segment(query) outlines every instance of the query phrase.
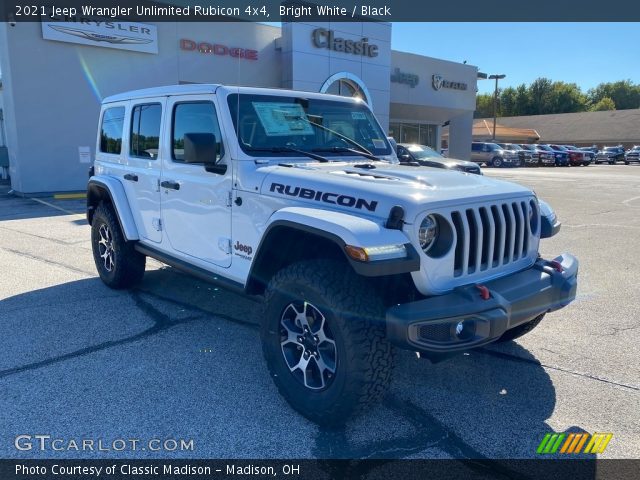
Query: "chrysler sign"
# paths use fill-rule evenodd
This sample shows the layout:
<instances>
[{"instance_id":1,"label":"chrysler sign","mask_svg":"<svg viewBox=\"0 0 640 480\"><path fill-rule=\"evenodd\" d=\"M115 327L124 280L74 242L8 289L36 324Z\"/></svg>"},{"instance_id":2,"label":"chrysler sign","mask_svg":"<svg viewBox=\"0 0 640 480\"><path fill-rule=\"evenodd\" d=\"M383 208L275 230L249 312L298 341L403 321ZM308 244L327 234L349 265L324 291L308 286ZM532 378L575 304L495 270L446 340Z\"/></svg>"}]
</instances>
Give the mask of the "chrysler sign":
<instances>
[{"instance_id":1,"label":"chrysler sign","mask_svg":"<svg viewBox=\"0 0 640 480\"><path fill-rule=\"evenodd\" d=\"M456 82L448 80L443 78L443 76L435 73L432 77L432 87L436 90L440 90L441 88L445 88L457 90L467 90L468 87L466 83L462 82Z\"/></svg>"},{"instance_id":2,"label":"chrysler sign","mask_svg":"<svg viewBox=\"0 0 640 480\"><path fill-rule=\"evenodd\" d=\"M80 18L79 21L63 22L59 21L41 22L43 39L101 47L158 54L157 29L155 25L118 21L105 21L94 19Z\"/></svg>"}]
</instances>

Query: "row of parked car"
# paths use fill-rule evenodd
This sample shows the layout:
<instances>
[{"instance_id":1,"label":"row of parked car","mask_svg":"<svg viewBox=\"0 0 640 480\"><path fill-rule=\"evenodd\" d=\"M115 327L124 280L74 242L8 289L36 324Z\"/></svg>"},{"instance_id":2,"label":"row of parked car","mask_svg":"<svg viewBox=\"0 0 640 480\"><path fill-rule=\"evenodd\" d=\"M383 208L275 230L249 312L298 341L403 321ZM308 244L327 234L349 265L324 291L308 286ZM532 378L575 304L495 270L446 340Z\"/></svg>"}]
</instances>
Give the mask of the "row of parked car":
<instances>
[{"instance_id":1,"label":"row of parked car","mask_svg":"<svg viewBox=\"0 0 640 480\"><path fill-rule=\"evenodd\" d=\"M640 162L640 146L635 146L626 152L622 147L604 147L601 151L594 147L586 147L580 148L569 145L556 145L473 142L471 161L448 158L430 147L423 145L402 143L398 145L392 137L388 137L401 163L455 170L482 175L480 165L484 164L488 166L497 167L511 166L516 167L523 167L587 166L593 163L602 163L607 161L610 165L622 160L626 164L633 162Z\"/></svg>"},{"instance_id":2,"label":"row of parked car","mask_svg":"<svg viewBox=\"0 0 640 480\"><path fill-rule=\"evenodd\" d=\"M545 144L525 144L472 142L471 160L479 164L496 167L511 166L515 167L568 166L587 166L593 163L605 163L614 164L619 161L627 163L640 161L640 146L636 146L626 152L622 146L610 147L604 147L600 150L595 147L578 147L571 145Z\"/></svg>"}]
</instances>

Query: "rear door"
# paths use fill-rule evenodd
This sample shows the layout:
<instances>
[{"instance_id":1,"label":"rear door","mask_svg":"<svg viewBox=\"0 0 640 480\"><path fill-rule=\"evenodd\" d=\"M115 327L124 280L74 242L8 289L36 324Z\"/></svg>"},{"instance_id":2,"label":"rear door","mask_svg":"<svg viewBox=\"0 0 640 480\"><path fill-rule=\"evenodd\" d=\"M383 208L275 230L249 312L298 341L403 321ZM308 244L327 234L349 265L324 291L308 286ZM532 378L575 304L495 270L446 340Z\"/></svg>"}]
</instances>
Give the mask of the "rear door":
<instances>
[{"instance_id":1,"label":"rear door","mask_svg":"<svg viewBox=\"0 0 640 480\"><path fill-rule=\"evenodd\" d=\"M166 97L131 101L128 110L126 144L122 146L125 151L125 161L126 167L122 174L122 180L141 238L159 243L162 239L162 235L160 207L160 191L159 187L162 155L160 147L160 139L163 128L163 115L166 102Z\"/></svg>"},{"instance_id":2,"label":"rear door","mask_svg":"<svg viewBox=\"0 0 640 480\"><path fill-rule=\"evenodd\" d=\"M182 97L168 97L167 108L170 134L168 158L164 159L164 164L161 181L162 210L163 222L171 248L201 261L225 267L231 266L231 213L232 167L223 139L214 96L200 95L190 95ZM227 163L228 167L224 174L207 172L202 164L188 164L184 162L184 137L185 133L214 133L219 144L219 157L222 163Z\"/></svg>"}]
</instances>

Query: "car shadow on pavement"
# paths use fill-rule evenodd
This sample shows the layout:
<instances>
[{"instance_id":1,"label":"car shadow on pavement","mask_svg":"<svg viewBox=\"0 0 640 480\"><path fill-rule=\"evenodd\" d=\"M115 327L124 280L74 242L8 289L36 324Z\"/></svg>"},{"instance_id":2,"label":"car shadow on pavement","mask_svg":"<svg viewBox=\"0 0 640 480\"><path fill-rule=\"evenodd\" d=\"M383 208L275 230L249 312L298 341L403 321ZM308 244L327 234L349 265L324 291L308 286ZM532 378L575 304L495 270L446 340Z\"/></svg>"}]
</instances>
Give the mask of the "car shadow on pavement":
<instances>
[{"instance_id":1,"label":"car shadow on pavement","mask_svg":"<svg viewBox=\"0 0 640 480\"><path fill-rule=\"evenodd\" d=\"M140 287L130 292L108 290L97 278L80 280L14 296L0 302L1 334L12 343L19 361L0 366L0 383L15 374L40 370L81 357L97 355L117 347L136 346L135 350L143 350L148 340L170 330L186 331L185 337L201 337L214 330L227 332L227 337L219 343L220 335L211 335L209 340L222 360L228 357L230 365L211 376L199 359L184 373L212 388L221 377L230 384L223 386L240 397L219 400L243 406L245 410L276 407L286 421L256 416L258 423L233 426L240 436L249 436L263 430L284 438L294 423L302 431L315 432L308 455L323 459L382 459L374 468L399 458L440 458L473 459L472 468L498 478L516 475L526 479L525 472L519 472L507 461L496 463L488 459L540 458L536 450L545 434L555 430L546 422L552 416L556 403L555 389L547 372L531 352L515 342L469 352L436 364L418 358L410 351L397 352L394 378L385 399L339 429L319 428L299 416L285 404L270 381L260 353L260 340L257 332L261 309L261 304L179 273L170 267L147 271ZM151 350L144 357L149 363L134 366L151 376L166 373L155 364L165 362L166 352ZM37 325L26 325L40 307L47 311L50 332L40 339ZM150 412L172 425L172 416L183 416L189 401L189 395L180 393L179 411ZM24 349L45 342L56 343L59 350L40 349L36 357L24 354ZM282 450L263 454L268 458L288 457L293 453ZM64 379L68 385L91 383L91 379ZM210 414L233 422L233 414L215 412ZM129 402L147 402L138 394L130 396ZM105 312L110 316L110 328L103 329ZM234 346L241 345L244 351L236 360ZM242 354L252 359L251 365L241 365ZM571 426L563 432L584 432L579 426ZM33 393L41 386L32 384ZM544 455L561 459L560 455Z\"/></svg>"}]
</instances>

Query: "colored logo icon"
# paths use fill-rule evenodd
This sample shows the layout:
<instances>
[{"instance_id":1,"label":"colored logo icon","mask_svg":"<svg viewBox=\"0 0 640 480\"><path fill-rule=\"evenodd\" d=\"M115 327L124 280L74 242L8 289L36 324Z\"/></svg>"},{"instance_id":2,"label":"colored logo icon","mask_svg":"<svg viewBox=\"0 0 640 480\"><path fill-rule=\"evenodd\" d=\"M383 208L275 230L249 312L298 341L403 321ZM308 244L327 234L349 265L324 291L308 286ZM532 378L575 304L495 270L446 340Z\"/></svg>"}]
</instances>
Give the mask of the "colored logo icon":
<instances>
[{"instance_id":1,"label":"colored logo icon","mask_svg":"<svg viewBox=\"0 0 640 480\"><path fill-rule=\"evenodd\" d=\"M599 454L604 452L613 435L612 433L595 433L592 435L588 433L572 433L568 434L562 433L547 433L542 440L537 449L537 454L577 454L582 453L595 454Z\"/></svg>"}]
</instances>

